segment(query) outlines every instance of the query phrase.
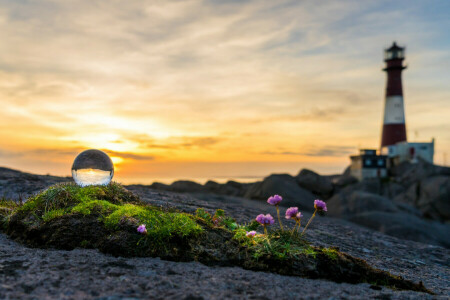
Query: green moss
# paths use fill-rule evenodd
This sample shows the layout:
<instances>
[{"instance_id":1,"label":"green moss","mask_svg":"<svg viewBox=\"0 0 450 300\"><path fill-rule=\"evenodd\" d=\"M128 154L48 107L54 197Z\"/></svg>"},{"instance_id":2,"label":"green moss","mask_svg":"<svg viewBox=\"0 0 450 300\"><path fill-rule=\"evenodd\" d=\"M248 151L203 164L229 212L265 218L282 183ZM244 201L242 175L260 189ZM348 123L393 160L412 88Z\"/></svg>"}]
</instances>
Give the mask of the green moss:
<instances>
[{"instance_id":1,"label":"green moss","mask_svg":"<svg viewBox=\"0 0 450 300\"><path fill-rule=\"evenodd\" d=\"M281 260L294 257L300 255L307 255L316 254L311 251L312 247L297 234L291 234L291 232L278 230L269 232L268 236L262 234L258 234L253 237L246 237L247 227L242 227L234 231L234 239L238 241L242 246L246 247L251 254L256 258L262 257L264 256L273 257Z\"/></svg>"},{"instance_id":2,"label":"green moss","mask_svg":"<svg viewBox=\"0 0 450 300\"><path fill-rule=\"evenodd\" d=\"M84 215L88 215L94 212L98 213L102 215L108 215L115 211L120 207L105 200L87 200L89 201L82 202L77 205L71 209L72 214L73 213L79 213Z\"/></svg>"},{"instance_id":3,"label":"green moss","mask_svg":"<svg viewBox=\"0 0 450 300\"><path fill-rule=\"evenodd\" d=\"M65 183L52 186L40 193L28 199L28 201L17 210L21 212L32 212L41 217L48 212L55 210L72 208L80 204L86 204L96 200L103 200L113 204L119 205L125 203L138 203L139 199L134 195L119 184L113 182L106 186L93 186L81 187L73 183ZM90 207L84 207L88 209ZM71 210L67 210L69 213Z\"/></svg>"},{"instance_id":4,"label":"green moss","mask_svg":"<svg viewBox=\"0 0 450 300\"><path fill-rule=\"evenodd\" d=\"M316 258L317 254L317 252L314 248L309 246L310 247L305 247L305 248L301 250L301 253L306 255L311 256L314 258Z\"/></svg>"},{"instance_id":5,"label":"green moss","mask_svg":"<svg viewBox=\"0 0 450 300\"><path fill-rule=\"evenodd\" d=\"M13 200L8 199L4 197L3 197L1 198L0 199L0 208L16 209L16 208L20 206L21 205L17 202Z\"/></svg>"},{"instance_id":6,"label":"green moss","mask_svg":"<svg viewBox=\"0 0 450 300\"><path fill-rule=\"evenodd\" d=\"M205 209L201 208L197 208L196 213L195 211L195 216L207 222L211 222L212 218L212 217Z\"/></svg>"},{"instance_id":7,"label":"green moss","mask_svg":"<svg viewBox=\"0 0 450 300\"><path fill-rule=\"evenodd\" d=\"M3 197L1 198L0 199L0 230L2 230L6 229L10 216L14 211L16 209L21 205L15 201Z\"/></svg>"},{"instance_id":8,"label":"green moss","mask_svg":"<svg viewBox=\"0 0 450 300\"><path fill-rule=\"evenodd\" d=\"M66 210L64 209L57 209L46 212L43 216L42 214L42 220L45 222L47 222L59 217L60 217L66 214Z\"/></svg>"},{"instance_id":9,"label":"green moss","mask_svg":"<svg viewBox=\"0 0 450 300\"><path fill-rule=\"evenodd\" d=\"M178 237L182 238L200 233L203 229L195 220L194 216L175 211L164 211L160 208L149 205L143 202L136 196L117 183L112 183L106 186L93 186L81 187L72 183L54 185L32 197L16 211L24 215L33 215L36 222L48 222L65 215L76 214L99 216L99 220L103 222L106 230L113 232L121 229L122 221L133 220L128 225L135 223L146 225L148 234L141 238L161 244L173 237Z\"/></svg>"},{"instance_id":10,"label":"green moss","mask_svg":"<svg viewBox=\"0 0 450 300\"><path fill-rule=\"evenodd\" d=\"M333 260L337 260L338 258L338 251L336 249L328 248L323 248L322 250L322 254L323 253L329 257L329 258Z\"/></svg>"},{"instance_id":11,"label":"green moss","mask_svg":"<svg viewBox=\"0 0 450 300\"><path fill-rule=\"evenodd\" d=\"M145 224L147 229L148 235L151 239L162 240L167 239L174 235L184 237L193 234L199 233L202 231L202 227L195 222L192 217L184 213L164 212L152 206L139 206L132 204L126 204L119 207L112 213L105 218L104 222L106 227L112 230L117 229L119 222L125 218L133 218L138 220L140 224Z\"/></svg>"}]
</instances>

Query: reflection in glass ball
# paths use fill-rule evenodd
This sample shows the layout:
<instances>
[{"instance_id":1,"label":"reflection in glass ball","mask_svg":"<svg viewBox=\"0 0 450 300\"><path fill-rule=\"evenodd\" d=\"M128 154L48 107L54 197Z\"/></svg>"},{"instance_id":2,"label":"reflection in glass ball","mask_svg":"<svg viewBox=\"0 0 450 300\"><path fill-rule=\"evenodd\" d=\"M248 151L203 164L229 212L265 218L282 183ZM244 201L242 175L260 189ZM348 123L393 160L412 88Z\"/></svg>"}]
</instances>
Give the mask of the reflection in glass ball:
<instances>
[{"instance_id":1,"label":"reflection in glass ball","mask_svg":"<svg viewBox=\"0 0 450 300\"><path fill-rule=\"evenodd\" d=\"M81 186L98 185L106 185L110 183L114 174L114 167L112 161L109 156L105 153L99 150L94 149L90 149L82 152L75 159L72 168L72 174L73 178L77 184Z\"/></svg>"}]
</instances>

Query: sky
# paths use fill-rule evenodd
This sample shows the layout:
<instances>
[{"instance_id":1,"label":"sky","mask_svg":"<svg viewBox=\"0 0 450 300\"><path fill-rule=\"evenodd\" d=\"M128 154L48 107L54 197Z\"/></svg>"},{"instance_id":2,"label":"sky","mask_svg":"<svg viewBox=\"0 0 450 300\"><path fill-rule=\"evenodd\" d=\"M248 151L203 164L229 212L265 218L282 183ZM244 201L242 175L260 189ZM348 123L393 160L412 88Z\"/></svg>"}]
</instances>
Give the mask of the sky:
<instances>
[{"instance_id":1,"label":"sky","mask_svg":"<svg viewBox=\"0 0 450 300\"><path fill-rule=\"evenodd\" d=\"M245 181L275 173L295 174L304 167L325 174L340 173L350 164L349 155L357 153L359 148L379 148L386 76L383 71L383 50L395 41L406 48L406 69L403 75L403 82L408 140L428 142L436 138L435 163L449 164L450 155L450 1L222 1L64 0L0 0L0 166L41 174L69 175L73 160L83 150L93 148L104 150L113 158L116 171L115 180L127 183L167 182L173 179L235 179Z\"/></svg>"}]
</instances>

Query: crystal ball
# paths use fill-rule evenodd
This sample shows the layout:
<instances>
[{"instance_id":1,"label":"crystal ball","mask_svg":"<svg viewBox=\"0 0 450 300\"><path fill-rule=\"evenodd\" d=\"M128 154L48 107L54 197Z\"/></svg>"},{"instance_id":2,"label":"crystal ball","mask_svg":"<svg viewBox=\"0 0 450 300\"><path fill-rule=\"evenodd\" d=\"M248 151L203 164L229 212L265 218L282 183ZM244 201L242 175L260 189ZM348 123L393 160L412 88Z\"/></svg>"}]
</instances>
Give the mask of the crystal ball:
<instances>
[{"instance_id":1,"label":"crystal ball","mask_svg":"<svg viewBox=\"0 0 450 300\"><path fill-rule=\"evenodd\" d=\"M82 152L76 157L73 163L72 168L72 174L73 178L77 184L81 186L100 185L105 185L109 184L113 177L114 173L114 168L113 163L109 156L105 153L99 150L94 149L90 149Z\"/></svg>"}]
</instances>

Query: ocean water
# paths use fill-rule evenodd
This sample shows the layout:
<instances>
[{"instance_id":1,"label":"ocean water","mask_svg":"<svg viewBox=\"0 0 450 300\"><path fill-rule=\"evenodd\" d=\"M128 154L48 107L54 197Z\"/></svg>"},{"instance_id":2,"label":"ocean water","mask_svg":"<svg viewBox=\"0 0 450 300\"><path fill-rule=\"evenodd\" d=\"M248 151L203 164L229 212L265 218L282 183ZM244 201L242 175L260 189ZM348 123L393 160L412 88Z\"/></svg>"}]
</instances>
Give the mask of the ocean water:
<instances>
[{"instance_id":1,"label":"ocean water","mask_svg":"<svg viewBox=\"0 0 450 300\"><path fill-rule=\"evenodd\" d=\"M72 176L76 183L81 186L98 185L105 185L109 184L114 174L114 171L107 171L96 169L80 169L76 170L72 170Z\"/></svg>"}]
</instances>

